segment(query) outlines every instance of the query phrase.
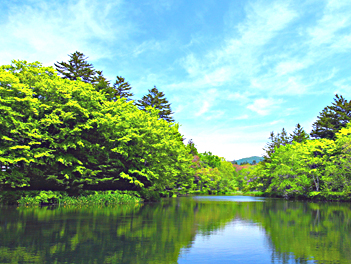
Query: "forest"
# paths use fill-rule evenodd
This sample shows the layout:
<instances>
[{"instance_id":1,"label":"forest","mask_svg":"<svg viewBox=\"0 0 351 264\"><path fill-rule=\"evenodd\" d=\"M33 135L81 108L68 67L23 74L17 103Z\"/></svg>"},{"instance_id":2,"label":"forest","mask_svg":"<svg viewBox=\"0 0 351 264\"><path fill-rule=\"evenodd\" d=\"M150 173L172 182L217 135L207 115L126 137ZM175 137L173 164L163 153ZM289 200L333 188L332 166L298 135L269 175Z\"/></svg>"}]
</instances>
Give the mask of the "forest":
<instances>
[{"instance_id":1,"label":"forest","mask_svg":"<svg viewBox=\"0 0 351 264\"><path fill-rule=\"evenodd\" d=\"M293 133L289 135L284 128L276 135L272 131L269 138L270 140L265 148L266 154L263 161L256 166L251 166L241 171L242 177L244 177L246 184L243 188L244 190L257 191L262 192L264 195L288 198L295 198L325 200L351 200L351 194L351 101L348 101L336 93L333 104L324 108L313 124L311 133L308 135L298 123Z\"/></svg>"},{"instance_id":2,"label":"forest","mask_svg":"<svg viewBox=\"0 0 351 264\"><path fill-rule=\"evenodd\" d=\"M103 203L127 201L157 200L161 197L173 197L190 194L226 194L240 191L287 198L342 200L351 200L351 124L351 102L338 95L334 99L333 104L324 108L313 125L313 131L308 135L299 123L290 136L284 129L278 134L271 133L265 151L264 160L254 165L238 166L209 152L199 153L193 141L189 140L187 144L179 131L180 124L173 120L171 106L163 93L154 87L139 100L133 100L132 86L122 77L117 75L113 84L104 77L102 72L95 69L84 54L77 51L69 55L69 62L56 62L54 67L45 67L39 62L29 63L25 61L13 60L11 65L0 66L0 200L4 203L30 204L35 203L75 203L73 197L84 197L80 203Z\"/></svg>"},{"instance_id":3,"label":"forest","mask_svg":"<svg viewBox=\"0 0 351 264\"><path fill-rule=\"evenodd\" d=\"M59 62L53 67L44 67L40 62L12 61L12 65L3 65L0 69L0 166L0 188L3 201L31 202L53 202L65 198L90 195L108 191L107 196L116 195L135 195L145 200L156 200L160 198L197 192L202 193L216 193L236 190L235 171L231 163L209 152L198 153L194 144L191 140L185 145L183 136L179 132L179 124L173 120L171 108L164 94L154 87L140 100L131 100L131 86L119 75L113 85L87 61L83 53L76 52L71 54L68 62Z\"/></svg>"}]
</instances>

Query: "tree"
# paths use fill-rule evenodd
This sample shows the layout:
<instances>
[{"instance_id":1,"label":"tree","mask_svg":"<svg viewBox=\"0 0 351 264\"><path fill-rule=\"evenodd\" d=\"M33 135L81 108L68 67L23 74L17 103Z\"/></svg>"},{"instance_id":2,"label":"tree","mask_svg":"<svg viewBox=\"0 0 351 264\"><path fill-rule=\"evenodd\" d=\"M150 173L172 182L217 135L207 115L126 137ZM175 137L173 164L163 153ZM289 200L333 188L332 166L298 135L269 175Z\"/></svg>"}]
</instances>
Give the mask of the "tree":
<instances>
[{"instance_id":1,"label":"tree","mask_svg":"<svg viewBox=\"0 0 351 264\"><path fill-rule=\"evenodd\" d=\"M81 189L107 190L111 189L130 190L144 190L160 192L174 188L176 183L190 182L192 156L181 140L182 136L179 132L179 124L171 123L159 118L158 110L151 108L149 113L139 110L132 102L128 102L123 98L116 101L107 101L103 94L95 90L93 86L80 80L74 81L60 78L52 67L44 67L38 62L28 64L24 61L13 61L13 65L0 66L0 165L6 166L6 171L0 171L0 188L31 188L35 190L69 189L73 193ZM32 86L36 88L34 95Z\"/></svg>"},{"instance_id":2,"label":"tree","mask_svg":"<svg viewBox=\"0 0 351 264\"><path fill-rule=\"evenodd\" d=\"M58 62L54 64L56 68L57 71L62 75L64 79L75 80L79 77L84 81L84 82L93 84L95 82L100 78L96 76L97 72L95 70L92 64L91 64L86 61L88 57L86 57L83 53L76 51L76 52L69 55L70 59L68 62ZM102 76L102 71L100 75Z\"/></svg>"},{"instance_id":3,"label":"tree","mask_svg":"<svg viewBox=\"0 0 351 264\"><path fill-rule=\"evenodd\" d=\"M305 131L302 126L298 123L295 128L295 129L291 135L290 133L290 142L294 142L292 141L298 142L300 143L305 141L309 139L309 136Z\"/></svg>"},{"instance_id":4,"label":"tree","mask_svg":"<svg viewBox=\"0 0 351 264\"><path fill-rule=\"evenodd\" d=\"M97 76L94 76L92 80L92 83L94 87L97 91L100 91L109 93L110 88L111 89L110 85L110 81L109 81L102 75L102 71L96 71Z\"/></svg>"},{"instance_id":5,"label":"tree","mask_svg":"<svg viewBox=\"0 0 351 264\"><path fill-rule=\"evenodd\" d=\"M187 144L187 146L190 152L190 154L194 155L198 155L198 152L196 148L195 144L192 139L190 139Z\"/></svg>"},{"instance_id":6,"label":"tree","mask_svg":"<svg viewBox=\"0 0 351 264\"><path fill-rule=\"evenodd\" d=\"M281 146L281 145L285 146L285 145L290 143L290 140L285 129L286 128L283 128L281 133L279 133L276 135L275 136L273 130L270 134L270 138L269 136L270 142L269 141L266 145L266 148L262 149L266 152L266 155L264 155L264 162L269 162L271 156L275 151L276 146L277 148Z\"/></svg>"},{"instance_id":7,"label":"tree","mask_svg":"<svg viewBox=\"0 0 351 264\"><path fill-rule=\"evenodd\" d=\"M130 97L132 97L134 94L130 91L132 87L131 87L129 83L124 80L126 79L120 76L116 76L116 80L112 87L109 87L105 90L106 96L109 100L111 100L115 101L122 98L126 98L128 102L129 101L131 100Z\"/></svg>"},{"instance_id":8,"label":"tree","mask_svg":"<svg viewBox=\"0 0 351 264\"><path fill-rule=\"evenodd\" d=\"M312 126L313 128L310 134L312 137L317 139L322 138L326 138L335 140L335 133L342 128L347 126L346 125L351 119L351 101L346 101L343 97L336 94L333 102L331 106L328 106L324 108L317 118L317 119Z\"/></svg>"},{"instance_id":9,"label":"tree","mask_svg":"<svg viewBox=\"0 0 351 264\"><path fill-rule=\"evenodd\" d=\"M140 109L146 111L147 106L150 106L158 110L160 110L159 115L160 117L168 122L174 122L174 119L170 116L174 113L171 110L171 109L170 105L167 100L167 99L163 97L165 96L163 92L159 92L155 85L151 90L148 90L150 94L143 96L141 100L138 100L136 104L139 108Z\"/></svg>"}]
</instances>

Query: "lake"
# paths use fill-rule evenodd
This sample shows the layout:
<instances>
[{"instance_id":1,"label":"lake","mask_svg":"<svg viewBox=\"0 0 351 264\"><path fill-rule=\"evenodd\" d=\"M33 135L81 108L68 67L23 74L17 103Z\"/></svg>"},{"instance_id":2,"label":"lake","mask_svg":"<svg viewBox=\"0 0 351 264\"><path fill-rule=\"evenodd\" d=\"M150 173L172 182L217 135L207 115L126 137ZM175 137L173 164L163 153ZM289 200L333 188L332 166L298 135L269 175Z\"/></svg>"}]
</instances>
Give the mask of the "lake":
<instances>
[{"instance_id":1,"label":"lake","mask_svg":"<svg viewBox=\"0 0 351 264\"><path fill-rule=\"evenodd\" d=\"M165 199L158 203L129 205L72 207L0 207L0 263L137 263L177 263L181 264L192 263L324 263L351 263L351 203L319 203L241 196L195 196L169 199Z\"/></svg>"}]
</instances>

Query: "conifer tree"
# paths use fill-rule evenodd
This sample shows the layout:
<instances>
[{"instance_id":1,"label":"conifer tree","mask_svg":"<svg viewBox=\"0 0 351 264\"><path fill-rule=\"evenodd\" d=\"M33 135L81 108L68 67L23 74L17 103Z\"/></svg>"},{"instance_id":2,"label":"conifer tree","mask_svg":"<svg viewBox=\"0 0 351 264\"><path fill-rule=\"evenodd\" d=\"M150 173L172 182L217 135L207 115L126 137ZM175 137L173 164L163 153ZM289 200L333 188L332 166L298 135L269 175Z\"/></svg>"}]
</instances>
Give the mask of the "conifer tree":
<instances>
[{"instance_id":1,"label":"conifer tree","mask_svg":"<svg viewBox=\"0 0 351 264\"><path fill-rule=\"evenodd\" d=\"M56 68L57 71L61 74L64 79L77 80L78 77L82 78L83 81L89 83L93 83L96 79L95 75L97 73L94 68L93 65L87 62L87 58L83 53L76 51L76 52L69 55L70 59L68 62L58 62L54 64Z\"/></svg>"},{"instance_id":2,"label":"conifer tree","mask_svg":"<svg viewBox=\"0 0 351 264\"><path fill-rule=\"evenodd\" d=\"M93 80L92 78L92 83L96 90L99 91L109 91L110 87L110 82L102 75L102 71L96 71L97 76L94 76Z\"/></svg>"},{"instance_id":3,"label":"conifer tree","mask_svg":"<svg viewBox=\"0 0 351 264\"><path fill-rule=\"evenodd\" d=\"M131 101L130 96L131 98L134 94L130 91L132 87L131 87L129 83L124 80L126 79L120 76L116 76L116 80L112 87L110 87L106 90L108 99L115 101L123 97L127 99L127 101Z\"/></svg>"},{"instance_id":4,"label":"conifer tree","mask_svg":"<svg viewBox=\"0 0 351 264\"><path fill-rule=\"evenodd\" d=\"M305 141L310 138L309 137L309 136L305 131L302 126L298 123L296 126L294 131L290 135L290 142L298 142L300 143Z\"/></svg>"},{"instance_id":5,"label":"conifer tree","mask_svg":"<svg viewBox=\"0 0 351 264\"><path fill-rule=\"evenodd\" d=\"M159 114L160 118L161 118L169 122L174 122L174 120L171 116L173 113L167 99L163 97L165 96L163 92L158 91L158 90L155 85L151 90L148 90L149 92L150 93L142 97L142 99L137 101L136 105L138 106L140 110L146 110L146 107L150 106L160 110Z\"/></svg>"},{"instance_id":6,"label":"conifer tree","mask_svg":"<svg viewBox=\"0 0 351 264\"><path fill-rule=\"evenodd\" d=\"M187 146L190 152L190 154L194 155L198 155L198 152L196 147L195 144L192 139L190 139L187 144Z\"/></svg>"},{"instance_id":7,"label":"conifer tree","mask_svg":"<svg viewBox=\"0 0 351 264\"><path fill-rule=\"evenodd\" d=\"M335 139L335 133L341 129L342 127L346 127L346 125L351 119L351 100L349 101L345 100L343 97L336 94L333 102L331 106L328 106L324 108L317 118L317 120L312 126L313 128L310 134L313 138L319 139L320 138Z\"/></svg>"},{"instance_id":8,"label":"conifer tree","mask_svg":"<svg viewBox=\"0 0 351 264\"><path fill-rule=\"evenodd\" d=\"M281 133L279 133L276 135L275 136L273 131L272 131L269 138L270 142L267 143L265 148L263 149L266 153L264 156L264 162L269 162L270 160L271 155L274 153L275 149L275 147L279 147L279 146L288 144L290 143L290 139L286 132L285 128L283 128Z\"/></svg>"}]
</instances>

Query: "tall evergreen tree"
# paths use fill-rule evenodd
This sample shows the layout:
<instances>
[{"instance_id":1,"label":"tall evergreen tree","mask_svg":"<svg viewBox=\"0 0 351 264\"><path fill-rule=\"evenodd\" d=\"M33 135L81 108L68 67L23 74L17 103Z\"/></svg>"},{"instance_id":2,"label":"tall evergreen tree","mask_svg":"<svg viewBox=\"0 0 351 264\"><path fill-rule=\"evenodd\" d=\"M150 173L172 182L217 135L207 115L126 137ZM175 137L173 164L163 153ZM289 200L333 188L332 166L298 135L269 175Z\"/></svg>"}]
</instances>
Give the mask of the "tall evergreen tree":
<instances>
[{"instance_id":1,"label":"tall evergreen tree","mask_svg":"<svg viewBox=\"0 0 351 264\"><path fill-rule=\"evenodd\" d=\"M305 140L309 139L309 136L305 131L302 126L298 123L296 126L294 131L290 135L290 142L294 142L293 141L301 143L302 142L307 141Z\"/></svg>"},{"instance_id":2,"label":"tall evergreen tree","mask_svg":"<svg viewBox=\"0 0 351 264\"><path fill-rule=\"evenodd\" d=\"M99 91L108 91L110 88L110 81L109 81L103 76L102 71L96 71L97 76L94 76L92 80L92 83L96 90Z\"/></svg>"},{"instance_id":3,"label":"tall evergreen tree","mask_svg":"<svg viewBox=\"0 0 351 264\"><path fill-rule=\"evenodd\" d=\"M145 110L147 106L150 106L160 110L159 114L160 118L161 118L169 122L174 122L174 120L171 116L173 113L167 99L163 97L165 96L163 92L158 91L158 90L155 85L151 90L148 90L149 92L150 93L142 97L142 99L137 101L136 105L138 106L140 110Z\"/></svg>"},{"instance_id":4,"label":"tall evergreen tree","mask_svg":"<svg viewBox=\"0 0 351 264\"><path fill-rule=\"evenodd\" d=\"M189 153L193 155L198 155L198 152L196 147L195 144L192 139L190 139L187 144L188 150L189 148Z\"/></svg>"},{"instance_id":5,"label":"tall evergreen tree","mask_svg":"<svg viewBox=\"0 0 351 264\"><path fill-rule=\"evenodd\" d=\"M317 118L317 119L312 126L313 128L310 134L313 138L319 139L320 138L335 139L335 133L341 129L342 127L346 127L346 125L351 119L351 99L349 102L341 96L340 97L337 93L331 106L328 106L324 108Z\"/></svg>"},{"instance_id":6,"label":"tall evergreen tree","mask_svg":"<svg viewBox=\"0 0 351 264\"><path fill-rule=\"evenodd\" d=\"M96 76L95 76L97 73L94 68L92 64L91 64L86 61L88 57L86 57L83 53L76 51L76 52L69 55L70 59L68 62L58 62L54 64L56 68L57 71L61 74L63 78L73 80L77 80L78 77L82 78L83 81L89 83L94 83L96 80Z\"/></svg>"},{"instance_id":7,"label":"tall evergreen tree","mask_svg":"<svg viewBox=\"0 0 351 264\"><path fill-rule=\"evenodd\" d=\"M270 137L269 138L270 142L267 143L265 148L263 149L266 153L264 156L264 162L269 162L270 160L271 155L274 153L275 149L275 147L279 147L279 146L288 144L290 143L290 139L285 129L286 128L283 128L281 133L277 133L277 135L275 135L273 131L270 133Z\"/></svg>"},{"instance_id":8,"label":"tall evergreen tree","mask_svg":"<svg viewBox=\"0 0 351 264\"><path fill-rule=\"evenodd\" d=\"M131 101L130 96L131 98L134 94L130 91L132 87L131 87L129 83L124 80L126 79L120 76L116 76L116 80L112 87L109 87L106 91L107 96L109 100L111 100L115 101L123 97L127 99L127 101Z\"/></svg>"}]
</instances>

